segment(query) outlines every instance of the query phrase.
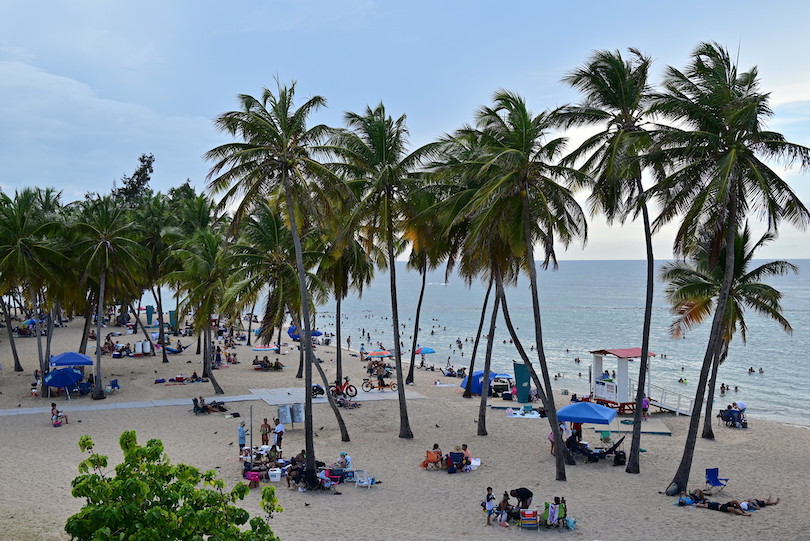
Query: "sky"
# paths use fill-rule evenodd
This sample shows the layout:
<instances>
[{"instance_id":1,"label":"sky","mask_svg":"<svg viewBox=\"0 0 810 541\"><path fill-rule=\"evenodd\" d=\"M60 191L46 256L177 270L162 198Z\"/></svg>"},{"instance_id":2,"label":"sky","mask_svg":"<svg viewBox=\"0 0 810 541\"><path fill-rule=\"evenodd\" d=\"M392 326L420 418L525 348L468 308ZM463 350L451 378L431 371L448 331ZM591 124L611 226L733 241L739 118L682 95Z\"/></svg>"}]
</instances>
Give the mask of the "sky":
<instances>
[{"instance_id":1,"label":"sky","mask_svg":"<svg viewBox=\"0 0 810 541\"><path fill-rule=\"evenodd\" d=\"M230 2L199 0L112 2L98 0L0 1L0 187L7 193L26 185L61 189L64 203L82 198L86 192L108 192L115 182L134 171L143 152L156 157L151 187L164 192L188 179L202 191L211 165L201 158L206 151L229 140L212 126L215 116L237 108L237 94L259 94L262 88L296 80L299 99L323 95L329 105L314 115L311 121L341 127L345 111L359 112L382 101L391 115L406 114L412 146L423 145L472 121L475 110L490 103L493 92L505 88L523 95L534 112L578 101L578 95L560 81L565 74L583 64L594 50L637 48L654 59L651 82L657 83L666 66L684 67L698 42L718 42L737 54L742 70L758 65L762 90L770 92L774 116L768 125L794 142L810 146L810 71L806 69L810 35L806 28L810 7L806 2L780 2L777 10L757 2L592 2L484 1L246 0ZM591 220L588 243L558 250L559 259L644 259L643 229L638 223L608 227L599 216ZM758 258L810 259L810 236L785 223L776 242L759 252ZM810 174L793 169L783 172L804 203L810 206ZM666 228L654 238L656 259L671 258L673 227ZM762 230L758 216L750 217L755 231Z\"/></svg>"}]
</instances>

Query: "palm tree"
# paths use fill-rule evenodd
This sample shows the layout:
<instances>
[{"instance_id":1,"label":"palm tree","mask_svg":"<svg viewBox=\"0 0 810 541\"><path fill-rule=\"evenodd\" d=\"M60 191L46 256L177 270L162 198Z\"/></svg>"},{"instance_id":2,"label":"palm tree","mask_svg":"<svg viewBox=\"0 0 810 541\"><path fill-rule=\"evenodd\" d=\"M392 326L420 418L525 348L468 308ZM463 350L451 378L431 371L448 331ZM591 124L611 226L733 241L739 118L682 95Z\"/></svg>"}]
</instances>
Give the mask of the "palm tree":
<instances>
[{"instance_id":1,"label":"palm tree","mask_svg":"<svg viewBox=\"0 0 810 541\"><path fill-rule=\"evenodd\" d=\"M762 160L779 157L789 163L798 159L803 168L810 166L810 149L787 141L782 134L766 130L763 125L772 112L768 104L770 95L760 92L757 68L740 73L726 49L716 44L702 43L693 53L691 62L683 72L671 67L667 69L661 94L656 96L652 111L682 126L668 130L652 160L667 165L660 180L654 189L662 201L662 210L652 229L656 229L683 213L674 246L675 254L692 255L702 246L709 246L709 259L715 262L723 245L733 246L739 225L750 211L760 211L766 216L773 233L784 218L803 229L810 220L810 213L785 181ZM705 389L713 360L719 355L722 346L723 320L734 276L735 250L726 250L722 284L717 296L710 334L696 391L695 404L681 461L667 493L674 494L686 489L691 468Z\"/></svg>"},{"instance_id":2,"label":"palm tree","mask_svg":"<svg viewBox=\"0 0 810 541\"><path fill-rule=\"evenodd\" d=\"M98 276L98 295L96 299L97 311L95 383L93 399L105 399L101 368L102 341L102 327L107 289L115 293L127 289L131 291L136 280L132 272L134 264L141 256L141 248L133 234L135 227L126 208L117 201L108 196L89 200L83 204L80 220L75 227L78 234L84 265L84 279Z\"/></svg>"},{"instance_id":3,"label":"palm tree","mask_svg":"<svg viewBox=\"0 0 810 541\"><path fill-rule=\"evenodd\" d=\"M52 223L44 220L38 206L38 196L36 190L24 189L11 198L0 192L0 273L2 277L0 294L5 294L17 287L23 288L30 297L37 338L40 371L44 374L48 371L48 363L42 349L39 319L40 307L40 292L45 284L53 279L55 269L63 258L57 245L51 241ZM23 369L15 356L15 370Z\"/></svg>"},{"instance_id":4,"label":"palm tree","mask_svg":"<svg viewBox=\"0 0 810 541\"><path fill-rule=\"evenodd\" d=\"M557 437L557 444L561 449L563 444L559 435L556 411L544 349L534 253L534 245L539 242L544 252L543 268L556 263L554 244L558 240L567 245L577 237L585 238L587 226L583 212L570 191L557 181L564 176L574 174L570 169L553 163L559 156L566 141L562 138L548 139L552 116L545 113L535 116L529 111L523 99L509 91L499 91L494 97L494 107L484 107L477 114L477 130L483 143L484 155L478 160L481 164L479 173L486 181L461 214L490 216L492 218L481 222L491 228L498 227L505 231L500 235L508 241L513 254L519 258L524 272L528 273L532 301L536 344L543 381L536 380L539 395L548 414L552 430ZM557 480L565 480L565 463L561 452L557 454ZM495 217L508 220L506 224L495 224ZM533 367L528 363L530 374L534 373ZM505 299L501 297L501 305L505 308Z\"/></svg>"},{"instance_id":5,"label":"palm tree","mask_svg":"<svg viewBox=\"0 0 810 541\"><path fill-rule=\"evenodd\" d=\"M203 375L209 378L216 394L224 394L213 373L212 361L211 318L213 314L222 313L227 282L234 269L232 252L225 244L223 235L218 231L210 229L199 229L176 250L176 257L181 261L181 267L166 277L186 292L177 315L194 311L193 322L195 332L202 334L204 347L203 358L204 362Z\"/></svg>"},{"instance_id":6,"label":"palm tree","mask_svg":"<svg viewBox=\"0 0 810 541\"><path fill-rule=\"evenodd\" d=\"M777 322L790 335L793 329L782 313L781 300L782 294L771 286L761 282L764 278L784 275L790 272L798 273L798 267L786 261L773 261L751 269L754 254L762 246L775 239L775 235L767 233L752 245L750 229L746 223L743 230L737 234L734 247L736 252L734 274L723 321L722 347L720 354L712 364L703 429L702 438L714 439L712 428L712 408L718 368L726 358L730 344L735 334L739 331L743 344L747 342L747 326L744 316L745 308L750 309ZM676 317L669 329L673 337L680 338L691 328L700 324L710 316L723 281L723 268L709 261L709 249L700 249L693 261L668 263L661 271L661 279L669 284L666 290L666 296ZM725 247L720 252L720 261L724 261Z\"/></svg>"},{"instance_id":7,"label":"palm tree","mask_svg":"<svg viewBox=\"0 0 810 541\"><path fill-rule=\"evenodd\" d=\"M332 138L328 149L340 158L342 167L335 165L348 179L348 185L361 194L355 214L357 222L362 222L365 230L375 233L383 240L388 261L392 314L392 324L400 416L400 438L413 438L408 416L402 368L401 347L395 265L397 239L411 187L416 179L417 170L434 150L434 145L426 145L407 154L408 134L404 115L395 120L387 114L381 102L375 109L368 107L363 115L349 112L344 116L349 130L337 132Z\"/></svg>"},{"instance_id":8,"label":"palm tree","mask_svg":"<svg viewBox=\"0 0 810 541\"><path fill-rule=\"evenodd\" d=\"M592 192L589 198L592 212L604 212L608 224L618 221L623 224L628 217L636 218L641 213L645 236L647 281L642 334L642 340L632 444L626 468L627 473L639 473L642 409L648 366L650 333L654 283L654 262L650 221L645 192L642 184L643 158L651 143L651 137L644 127L651 96L647 78L651 60L635 49L630 49L630 59L625 60L619 51L596 51L584 66L575 70L562 80L584 93L584 101L580 105L563 108L557 116L564 126L598 126L600 131L586 139L568 158L571 162L581 161L581 167L592 179Z\"/></svg>"},{"instance_id":9,"label":"palm tree","mask_svg":"<svg viewBox=\"0 0 810 541\"><path fill-rule=\"evenodd\" d=\"M325 104L324 98L315 95L298 108L294 108L295 83L285 87L279 83L276 94L265 87L259 100L246 94L238 96L242 109L221 114L214 122L218 129L240 139L240 141L221 145L206 153L206 158L215 162L209 174L211 193L225 193L220 206L239 199L233 220L236 225L252 209L274 196L282 197L286 202L286 216L294 242L302 311L303 328L301 343L308 360L305 364L305 448L307 456L307 469L314 477L315 461L311 395L313 354L311 348L311 323L302 246L300 237L303 221L295 205L305 205L315 189L313 183L308 181L314 172L327 173L311 156L311 148L319 143L327 128L321 124L307 129L307 120L312 113Z\"/></svg>"}]
</instances>

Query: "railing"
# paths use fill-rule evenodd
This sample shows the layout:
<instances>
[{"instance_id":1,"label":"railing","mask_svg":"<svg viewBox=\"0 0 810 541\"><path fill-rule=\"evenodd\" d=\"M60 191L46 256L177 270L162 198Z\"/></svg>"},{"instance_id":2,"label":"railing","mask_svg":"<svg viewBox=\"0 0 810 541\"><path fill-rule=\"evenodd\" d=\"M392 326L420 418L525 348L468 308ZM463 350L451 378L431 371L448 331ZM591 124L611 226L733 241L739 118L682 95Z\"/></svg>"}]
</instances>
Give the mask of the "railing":
<instances>
[{"instance_id":1,"label":"railing","mask_svg":"<svg viewBox=\"0 0 810 541\"><path fill-rule=\"evenodd\" d=\"M665 409L672 411L680 415L691 415L694 405L694 398L672 391L656 385L649 385L649 392L648 397L653 405ZM636 381L631 378L630 383L631 396L635 396L636 392Z\"/></svg>"}]
</instances>

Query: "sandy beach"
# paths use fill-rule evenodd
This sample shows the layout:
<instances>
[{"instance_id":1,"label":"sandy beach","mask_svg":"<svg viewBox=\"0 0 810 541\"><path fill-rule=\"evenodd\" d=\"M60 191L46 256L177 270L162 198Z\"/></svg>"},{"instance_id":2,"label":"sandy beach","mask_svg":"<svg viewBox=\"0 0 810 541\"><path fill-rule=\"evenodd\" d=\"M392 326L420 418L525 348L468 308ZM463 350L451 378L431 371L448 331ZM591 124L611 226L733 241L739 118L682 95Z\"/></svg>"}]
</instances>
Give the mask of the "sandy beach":
<instances>
[{"instance_id":1,"label":"sandy beach","mask_svg":"<svg viewBox=\"0 0 810 541\"><path fill-rule=\"evenodd\" d=\"M282 511L272 521L273 530L285 541L305 540L324 535L340 540L392 539L404 536L411 540L488 539L516 539L531 535L516 528L486 527L480 504L489 485L497 496L510 489L524 486L533 491L536 506L563 495L578 527L562 536L583 540L634 540L700 538L719 540L807 540L810 523L803 487L810 453L810 430L751 418L748 430L715 427L716 441L698 440L689 487L704 488L704 468L719 467L722 477L730 478L726 496L718 495L717 501L778 495L782 503L745 517L673 505L675 499L663 495L682 453L688 418L656 414L673 435L644 435L641 474L632 476L609 461L567 467L568 482L554 481L554 464L546 437L549 429L546 420L507 419L503 410L488 410L488 437L475 435L479 400L464 400L458 387L434 386L438 373L416 370L416 384L407 388L426 398L408 401L413 440L398 439L398 405L396 400L367 401L358 409L342 410L352 442L342 443L331 411L326 403L313 406L317 458L331 464L342 450L352 455L354 467L372 472L382 483L369 489L341 485L341 495L288 490L284 481L276 483ZM84 503L70 496L70 485L82 456L76 443L81 435L92 435L98 452L109 456L113 465L121 459L118 439L123 429L136 429L140 441L161 438L172 461L216 470L229 485L241 481L236 440L239 419L226 419L224 414L193 415L191 397L214 397L211 384L162 385L153 380L203 370L193 346L163 365L161 356L102 360L105 381L118 377L122 390L97 403L86 397L68 401L61 397L55 401L70 416L70 424L52 428L48 414L0 415L0 451L3 483L0 489L0 540L65 540L64 523ZM279 357L288 367L282 372L255 372L249 364L254 354L246 345L235 348L241 363L215 372L226 396L249 395L251 389L299 388L303 381L295 379L298 351ZM7 336L3 330L0 354L4 370L0 379L0 409L48 408L52 399L31 397L30 386L37 363L35 338L16 341L25 373L14 373ZM447 451L464 442L483 463L477 471L453 475L418 468L426 450L435 443ZM54 332L52 352L76 351L83 323L78 319ZM255 440L263 417L275 417L276 407L255 399L227 404L245 418L253 405ZM188 405L78 411L84 406L188 398ZM285 455L294 454L304 446L303 424L288 426L284 442ZM344 369L358 387L366 371L357 356L347 356ZM334 348L317 347L327 375L334 376ZM243 504L252 513L259 513L257 489ZM555 390L558 406L567 404L562 379ZM445 383L457 383L461 380L441 378ZM594 427L586 425L585 437Z\"/></svg>"}]
</instances>

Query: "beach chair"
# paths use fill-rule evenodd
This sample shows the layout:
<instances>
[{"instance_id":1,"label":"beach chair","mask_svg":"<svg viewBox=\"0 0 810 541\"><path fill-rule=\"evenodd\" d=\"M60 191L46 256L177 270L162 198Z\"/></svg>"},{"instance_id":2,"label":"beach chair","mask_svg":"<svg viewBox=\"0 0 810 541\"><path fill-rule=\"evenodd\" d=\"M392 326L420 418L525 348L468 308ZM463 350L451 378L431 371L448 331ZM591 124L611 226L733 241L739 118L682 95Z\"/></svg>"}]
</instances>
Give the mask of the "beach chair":
<instances>
[{"instance_id":1,"label":"beach chair","mask_svg":"<svg viewBox=\"0 0 810 541\"><path fill-rule=\"evenodd\" d=\"M611 437L611 431L609 430L602 430L604 431L600 431L600 442L608 446L610 446L614 443Z\"/></svg>"},{"instance_id":2,"label":"beach chair","mask_svg":"<svg viewBox=\"0 0 810 541\"><path fill-rule=\"evenodd\" d=\"M565 524L565 518L566 512L564 503L558 503L560 504L546 502L544 510L540 518L544 529L555 528L562 530Z\"/></svg>"},{"instance_id":3,"label":"beach chair","mask_svg":"<svg viewBox=\"0 0 810 541\"><path fill-rule=\"evenodd\" d=\"M80 396L84 395L89 394L93 391L93 387L91 383L87 382L80 382L78 385L78 391Z\"/></svg>"},{"instance_id":4,"label":"beach chair","mask_svg":"<svg viewBox=\"0 0 810 541\"><path fill-rule=\"evenodd\" d=\"M113 394L116 390L120 390L121 388L119 384L117 377L116 379L111 380L108 385L108 392L109 394Z\"/></svg>"},{"instance_id":5,"label":"beach chair","mask_svg":"<svg viewBox=\"0 0 810 541\"><path fill-rule=\"evenodd\" d=\"M532 529L533 528L539 531L540 523L540 519L538 510L534 509L520 509L520 518L518 524L520 528Z\"/></svg>"},{"instance_id":6,"label":"beach chair","mask_svg":"<svg viewBox=\"0 0 810 541\"><path fill-rule=\"evenodd\" d=\"M464 457L463 453L459 452L450 452L448 455L448 467L455 466L457 470L461 471L464 465Z\"/></svg>"},{"instance_id":7,"label":"beach chair","mask_svg":"<svg viewBox=\"0 0 810 541\"><path fill-rule=\"evenodd\" d=\"M426 451L426 456L425 460L421 463L421 467L427 470L437 470L441 469L441 457L439 451Z\"/></svg>"},{"instance_id":8,"label":"beach chair","mask_svg":"<svg viewBox=\"0 0 810 541\"><path fill-rule=\"evenodd\" d=\"M354 474L355 480L355 485L357 488L361 487L365 487L370 489L374 484L374 477L369 475L365 470L355 470Z\"/></svg>"},{"instance_id":9,"label":"beach chair","mask_svg":"<svg viewBox=\"0 0 810 541\"><path fill-rule=\"evenodd\" d=\"M708 468L706 471L706 482L707 484L706 491L709 492L723 493L723 489L727 486L728 478L719 478L719 468Z\"/></svg>"}]
</instances>

